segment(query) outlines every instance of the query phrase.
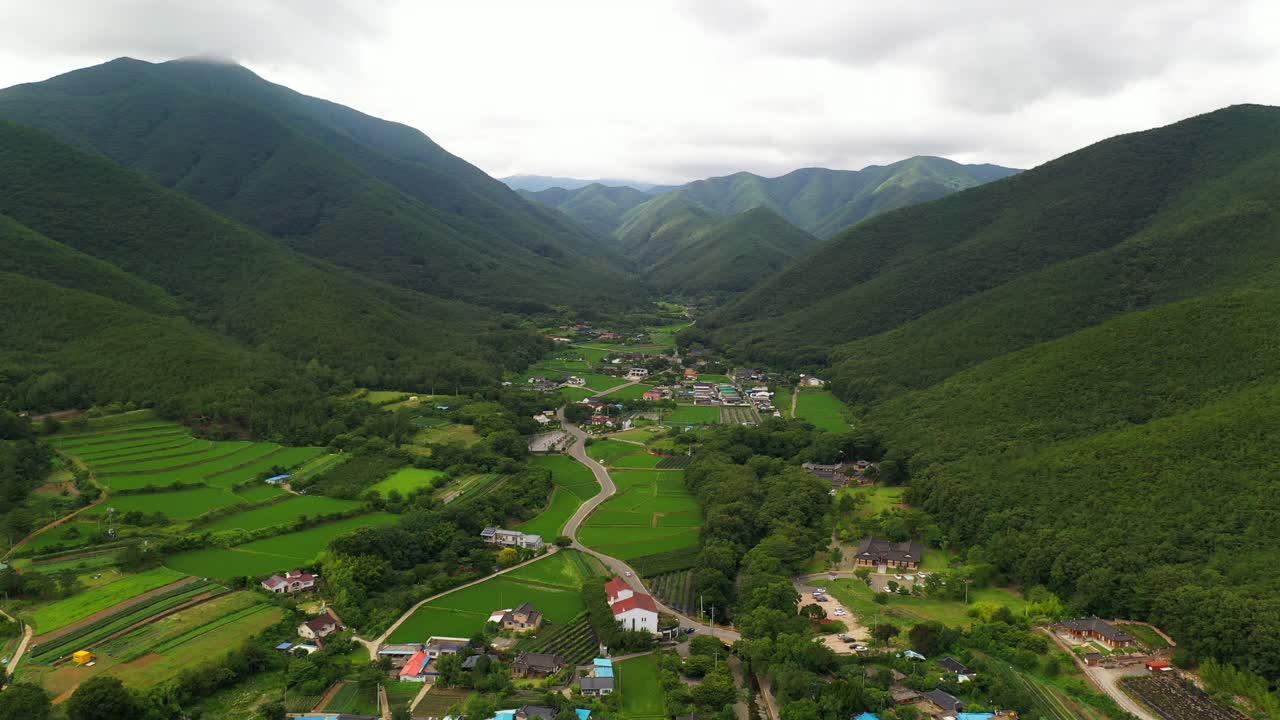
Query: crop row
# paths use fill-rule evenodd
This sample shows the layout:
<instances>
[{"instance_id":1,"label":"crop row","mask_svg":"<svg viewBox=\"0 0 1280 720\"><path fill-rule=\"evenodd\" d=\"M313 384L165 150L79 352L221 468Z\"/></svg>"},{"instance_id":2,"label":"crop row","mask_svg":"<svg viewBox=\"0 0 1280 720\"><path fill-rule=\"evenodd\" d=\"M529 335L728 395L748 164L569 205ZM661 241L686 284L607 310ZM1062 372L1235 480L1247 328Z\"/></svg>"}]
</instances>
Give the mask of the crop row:
<instances>
[{"instance_id":1,"label":"crop row","mask_svg":"<svg viewBox=\"0 0 1280 720\"><path fill-rule=\"evenodd\" d=\"M560 655L573 664L582 664L597 654L598 640L585 613L568 623L550 628L520 648L525 651L546 653Z\"/></svg>"},{"instance_id":2,"label":"crop row","mask_svg":"<svg viewBox=\"0 0 1280 720\"><path fill-rule=\"evenodd\" d=\"M73 650L100 640L140 622L186 602L198 595L209 591L214 584L205 580L184 585L131 606L119 612L105 617L33 649L32 660L36 662L55 660Z\"/></svg>"},{"instance_id":3,"label":"crop row","mask_svg":"<svg viewBox=\"0 0 1280 720\"><path fill-rule=\"evenodd\" d=\"M641 577L651 577L682 570L688 570L694 566L700 550L696 545L634 558L628 562Z\"/></svg>"},{"instance_id":4,"label":"crop row","mask_svg":"<svg viewBox=\"0 0 1280 720\"><path fill-rule=\"evenodd\" d=\"M272 606L265 604L258 604L229 614L191 630L183 634L173 638L153 648L150 652L163 653L180 645L231 623L266 610Z\"/></svg>"},{"instance_id":5,"label":"crop row","mask_svg":"<svg viewBox=\"0 0 1280 720\"><path fill-rule=\"evenodd\" d=\"M692 457L685 455L672 456L665 457L656 464L656 469L683 469L688 467L691 463Z\"/></svg>"},{"instance_id":6,"label":"crop row","mask_svg":"<svg viewBox=\"0 0 1280 720\"><path fill-rule=\"evenodd\" d=\"M666 604L686 614L690 614L695 610L693 599L693 584L690 570L680 570L659 575L650 579L650 587L654 594Z\"/></svg>"}]
</instances>

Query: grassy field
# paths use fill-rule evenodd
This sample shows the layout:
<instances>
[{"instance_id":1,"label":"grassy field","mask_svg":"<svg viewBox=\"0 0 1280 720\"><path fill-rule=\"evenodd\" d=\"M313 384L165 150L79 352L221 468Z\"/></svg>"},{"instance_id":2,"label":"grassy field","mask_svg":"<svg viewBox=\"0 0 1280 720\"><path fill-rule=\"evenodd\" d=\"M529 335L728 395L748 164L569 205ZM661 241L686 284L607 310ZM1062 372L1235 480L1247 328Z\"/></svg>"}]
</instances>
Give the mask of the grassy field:
<instances>
[{"instance_id":1,"label":"grassy field","mask_svg":"<svg viewBox=\"0 0 1280 720\"><path fill-rule=\"evenodd\" d=\"M235 495L241 498L246 502L252 504L256 504L268 499L279 496L287 492L278 486L263 483L256 485L252 485L237 491Z\"/></svg>"},{"instance_id":2,"label":"grassy field","mask_svg":"<svg viewBox=\"0 0 1280 720\"><path fill-rule=\"evenodd\" d=\"M406 495L416 489L423 487L430 487L434 479L443 475L442 471L431 469L423 469L408 467L400 470L389 477L373 485L370 490L385 496L392 490L398 491L401 495Z\"/></svg>"},{"instance_id":3,"label":"grassy field","mask_svg":"<svg viewBox=\"0 0 1280 720\"><path fill-rule=\"evenodd\" d=\"M547 509L535 517L517 526L523 532L543 535L549 541L559 535L562 528L584 501L599 493L600 487L590 470L570 457L559 455L535 456L531 463L550 470L555 487L552 499Z\"/></svg>"},{"instance_id":4,"label":"grassy field","mask_svg":"<svg viewBox=\"0 0 1280 720\"><path fill-rule=\"evenodd\" d=\"M533 518L519 524L514 528L526 533L542 535L549 542L559 535L564 526L582 504L582 500L568 490L561 488L554 488L551 500L546 509Z\"/></svg>"},{"instance_id":5,"label":"grassy field","mask_svg":"<svg viewBox=\"0 0 1280 720\"><path fill-rule=\"evenodd\" d=\"M225 530L240 529L251 531L274 526L289 525L303 516L312 517L346 511L360 507L361 503L353 500L343 500L319 496L294 496L275 503L225 516L207 525L200 526L199 530L216 532Z\"/></svg>"},{"instance_id":6,"label":"grassy field","mask_svg":"<svg viewBox=\"0 0 1280 720\"><path fill-rule=\"evenodd\" d=\"M586 448L588 456L604 464L608 464L617 459L638 451L642 451L643 448L632 443L628 443L615 440L596 439Z\"/></svg>"},{"instance_id":7,"label":"grassy field","mask_svg":"<svg viewBox=\"0 0 1280 720\"><path fill-rule=\"evenodd\" d=\"M695 546L698 541L702 518L697 502L683 486L683 470L616 470L611 473L619 492L594 511L579 532L580 541L593 548L625 560L647 555Z\"/></svg>"},{"instance_id":8,"label":"grassy field","mask_svg":"<svg viewBox=\"0 0 1280 720\"><path fill-rule=\"evenodd\" d=\"M663 692L659 684L656 658L652 654L626 660L616 664L618 692L621 696L621 712L624 717L633 719L644 718L657 718L666 716L666 706Z\"/></svg>"},{"instance_id":9,"label":"grassy field","mask_svg":"<svg viewBox=\"0 0 1280 720\"><path fill-rule=\"evenodd\" d=\"M611 466L619 468L644 469L648 469L655 468L663 457L645 452L640 448L635 448L640 451L619 457L612 462Z\"/></svg>"},{"instance_id":10,"label":"grassy field","mask_svg":"<svg viewBox=\"0 0 1280 720\"><path fill-rule=\"evenodd\" d=\"M840 494L851 494L864 500L857 514L864 516L871 516L886 510L902 506L905 487L891 487L878 484L866 487L853 487L840 490Z\"/></svg>"},{"instance_id":11,"label":"grassy field","mask_svg":"<svg viewBox=\"0 0 1280 720\"><path fill-rule=\"evenodd\" d=\"M585 610L579 588L583 576L581 563L572 551L561 551L555 554L519 569L443 596L419 609L391 635L390 642L421 642L432 636L468 637L482 629L491 611L516 606L524 602L531 602L553 623L567 623Z\"/></svg>"},{"instance_id":12,"label":"grassy field","mask_svg":"<svg viewBox=\"0 0 1280 720\"><path fill-rule=\"evenodd\" d=\"M925 621L934 620L950 626L967 626L974 620L967 614L968 608L963 602L929 598L893 595L886 606L880 606L873 601L874 591L856 578L823 583L833 595L868 624L881 611L881 618L908 627ZM1011 590L1000 588L984 588L970 591L970 605L978 603L989 603L1006 606L1015 612L1020 612L1023 605L1023 599Z\"/></svg>"},{"instance_id":13,"label":"grassy field","mask_svg":"<svg viewBox=\"0 0 1280 720\"><path fill-rule=\"evenodd\" d=\"M791 408L792 398L794 391L792 387L788 386L780 386L773 388L774 394L772 401L773 405L781 414L785 418L791 418Z\"/></svg>"},{"instance_id":14,"label":"grassy field","mask_svg":"<svg viewBox=\"0 0 1280 720\"><path fill-rule=\"evenodd\" d=\"M566 398L571 402L577 402L584 399L595 397L597 393L595 391L584 388L568 387L558 389L559 394Z\"/></svg>"},{"instance_id":15,"label":"grassy field","mask_svg":"<svg viewBox=\"0 0 1280 720\"><path fill-rule=\"evenodd\" d=\"M165 558L165 566L183 573L227 580L238 577L266 575L311 563L333 538L353 531L361 527L391 524L397 516L384 513L371 513L299 531L252 542L232 548L209 548L190 551Z\"/></svg>"},{"instance_id":16,"label":"grassy field","mask_svg":"<svg viewBox=\"0 0 1280 720\"><path fill-rule=\"evenodd\" d=\"M651 427L649 428L633 428L633 429L611 434L609 437L612 439L642 443L646 443L662 433L662 428Z\"/></svg>"},{"instance_id":17,"label":"grassy field","mask_svg":"<svg viewBox=\"0 0 1280 720\"><path fill-rule=\"evenodd\" d=\"M619 401L637 400L641 399L644 393L652 389L653 386L642 384L636 384L611 392L604 393L604 397L610 402Z\"/></svg>"},{"instance_id":18,"label":"grassy field","mask_svg":"<svg viewBox=\"0 0 1280 720\"><path fill-rule=\"evenodd\" d=\"M38 552L51 546L60 544L69 547L77 547L89 544L93 535L100 529L96 517L93 521L73 520L47 530L32 538L21 547L25 550Z\"/></svg>"},{"instance_id":19,"label":"grassy field","mask_svg":"<svg viewBox=\"0 0 1280 720\"><path fill-rule=\"evenodd\" d=\"M669 425L683 425L716 424L720 422L720 408L712 406L703 406L681 405L669 414L663 416L663 422Z\"/></svg>"},{"instance_id":20,"label":"grassy field","mask_svg":"<svg viewBox=\"0 0 1280 720\"><path fill-rule=\"evenodd\" d=\"M422 429L414 438L414 443L419 445L432 444L446 445L453 444L459 444L468 447L480 441L480 436L471 425L449 424L441 427Z\"/></svg>"},{"instance_id":21,"label":"grassy field","mask_svg":"<svg viewBox=\"0 0 1280 720\"><path fill-rule=\"evenodd\" d=\"M849 429L849 425L844 418L844 403L828 391L805 389L800 392L797 401L797 415L813 424L817 428L830 431L844 431Z\"/></svg>"},{"instance_id":22,"label":"grassy field","mask_svg":"<svg viewBox=\"0 0 1280 720\"><path fill-rule=\"evenodd\" d=\"M600 392L614 388L627 383L626 379L601 374L587 373L578 373L586 382L585 387L596 392Z\"/></svg>"},{"instance_id":23,"label":"grassy field","mask_svg":"<svg viewBox=\"0 0 1280 720\"><path fill-rule=\"evenodd\" d=\"M154 589L182 579L186 574L166 568L156 568L134 575L123 575L118 579L105 585L38 607L31 612L29 618L38 633L47 633L74 623L81 619Z\"/></svg>"},{"instance_id":24,"label":"grassy field","mask_svg":"<svg viewBox=\"0 0 1280 720\"><path fill-rule=\"evenodd\" d=\"M732 384L732 378L726 375L708 374L700 374L698 378L698 383L728 384Z\"/></svg>"}]
</instances>

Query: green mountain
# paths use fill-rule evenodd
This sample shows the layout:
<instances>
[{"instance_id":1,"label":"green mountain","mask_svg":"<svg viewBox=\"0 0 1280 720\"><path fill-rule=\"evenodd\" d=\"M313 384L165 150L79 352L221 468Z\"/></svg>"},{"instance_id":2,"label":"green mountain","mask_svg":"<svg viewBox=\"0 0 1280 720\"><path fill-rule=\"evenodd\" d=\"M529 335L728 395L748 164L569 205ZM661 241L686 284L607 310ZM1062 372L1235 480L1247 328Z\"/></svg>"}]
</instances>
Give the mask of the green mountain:
<instances>
[{"instance_id":1,"label":"green mountain","mask_svg":"<svg viewBox=\"0 0 1280 720\"><path fill-rule=\"evenodd\" d=\"M590 235L556 213L525 201L501 183L448 152L416 130L275 85L236 65L183 60L158 64L122 59L36 83L0 90L0 117L46 129L73 145L105 155L236 220L278 238L300 252L356 270L370 278L433 295L511 309L536 309L552 304L618 302L630 283L607 248L599 248Z\"/></svg>"},{"instance_id":2,"label":"green mountain","mask_svg":"<svg viewBox=\"0 0 1280 720\"><path fill-rule=\"evenodd\" d=\"M596 184L608 187L627 187L646 192L652 192L656 187L661 191L670 188L666 186L661 186L640 181L612 178L590 179L525 174L502 177L500 181L516 191L537 192L551 189L574 190Z\"/></svg>"},{"instance_id":3,"label":"green mountain","mask_svg":"<svg viewBox=\"0 0 1280 720\"><path fill-rule=\"evenodd\" d=\"M689 233L684 242L653 260L644 275L649 285L665 292L681 291L688 292L739 293L749 289L765 277L773 275L820 243L819 239L795 227L769 209L758 207L718 221Z\"/></svg>"},{"instance_id":4,"label":"green mountain","mask_svg":"<svg viewBox=\"0 0 1280 720\"><path fill-rule=\"evenodd\" d=\"M520 195L533 202L553 208L567 215L601 238L608 238L618 226L623 215L634 207L651 199L651 195L631 187L621 186L606 186L598 182L575 189L555 187L538 191L518 190Z\"/></svg>"},{"instance_id":5,"label":"green mountain","mask_svg":"<svg viewBox=\"0 0 1280 720\"><path fill-rule=\"evenodd\" d=\"M993 165L964 165L938 157L915 157L885 166L870 166L857 172L816 168L802 169L771 179L745 172L698 181L661 192L659 187L645 192L614 193L606 203L595 186L550 189L521 193L527 198L560 210L601 236L616 232L636 215L631 210L647 200L651 205L647 212L665 213L669 194L723 215L734 215L755 207L766 207L807 232L826 239L863 220L894 209L932 200L1014 174L1020 171Z\"/></svg>"},{"instance_id":6,"label":"green mountain","mask_svg":"<svg viewBox=\"0 0 1280 720\"><path fill-rule=\"evenodd\" d=\"M0 122L0 272L4 275L7 309L0 349L4 371L0 391L17 407L57 406L62 403L131 401L205 413L218 406L237 413L272 384L282 399L306 363L314 376L358 378L362 383L417 387L432 381L474 384L495 380L505 364L520 365L541 343L522 333L502 329L503 318L489 310L396 288L298 253L102 156L87 154L35 129Z\"/></svg>"},{"instance_id":7,"label":"green mountain","mask_svg":"<svg viewBox=\"0 0 1280 720\"><path fill-rule=\"evenodd\" d=\"M705 323L715 340L735 354L802 368L824 366L837 393L856 404L864 421L912 472L909 500L931 511L945 539L992 563L1005 578L1028 586L1043 584L1067 599L1074 611L1154 620L1172 633L1192 656L1215 657L1273 678L1280 677L1280 649L1260 648L1254 639L1280 633L1280 579L1256 569L1271 566L1280 550L1280 497L1274 493L1280 366L1276 307L1280 297L1280 108L1236 106L1150 131L1112 138L1006 180L874 218L850 229L743 296Z\"/></svg>"}]
</instances>

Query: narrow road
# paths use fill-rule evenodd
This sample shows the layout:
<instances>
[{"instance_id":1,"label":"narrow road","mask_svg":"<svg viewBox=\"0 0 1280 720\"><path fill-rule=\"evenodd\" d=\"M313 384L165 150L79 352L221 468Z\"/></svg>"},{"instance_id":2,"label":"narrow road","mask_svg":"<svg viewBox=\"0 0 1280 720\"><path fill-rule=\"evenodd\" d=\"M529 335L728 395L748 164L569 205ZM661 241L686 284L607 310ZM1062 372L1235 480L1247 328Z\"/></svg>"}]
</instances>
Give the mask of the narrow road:
<instances>
[{"instance_id":1,"label":"narrow road","mask_svg":"<svg viewBox=\"0 0 1280 720\"><path fill-rule=\"evenodd\" d=\"M590 469L603 490L581 505L565 526L563 533L573 540L571 547L595 557L637 591L650 594L637 573L623 561L599 552L584 545L577 538L577 532L581 525L593 511L617 492L616 486L606 469L599 463L587 455L585 443L588 435L580 428L567 420L562 409L558 414L563 429L573 435L576 440L569 448L570 456ZM683 625L695 627L698 632L710 634L726 642L736 642L741 636L736 630L711 626L664 605L655 598L659 610L678 617Z\"/></svg>"},{"instance_id":2,"label":"narrow road","mask_svg":"<svg viewBox=\"0 0 1280 720\"><path fill-rule=\"evenodd\" d=\"M64 516L58 518L46 525L33 531L9 548L3 555L0 560L7 560L15 551L35 537L43 533L59 526L81 514L101 504L107 500L109 495L107 491L97 480L95 475L90 471L89 480L101 491L97 500ZM88 465L78 457L62 451L56 451L61 455L71 459L87 469Z\"/></svg>"},{"instance_id":3,"label":"narrow road","mask_svg":"<svg viewBox=\"0 0 1280 720\"><path fill-rule=\"evenodd\" d=\"M22 638L4 669L7 676L12 676L16 670L19 661L26 651L30 644L33 635L33 631L31 626L22 622L2 609L0 609L0 614L11 621L19 624L22 629Z\"/></svg>"},{"instance_id":4,"label":"narrow road","mask_svg":"<svg viewBox=\"0 0 1280 720\"><path fill-rule=\"evenodd\" d=\"M592 398L600 398L608 395L628 387L638 384L642 382L640 379L632 379L625 383L611 388L596 395Z\"/></svg>"}]
</instances>

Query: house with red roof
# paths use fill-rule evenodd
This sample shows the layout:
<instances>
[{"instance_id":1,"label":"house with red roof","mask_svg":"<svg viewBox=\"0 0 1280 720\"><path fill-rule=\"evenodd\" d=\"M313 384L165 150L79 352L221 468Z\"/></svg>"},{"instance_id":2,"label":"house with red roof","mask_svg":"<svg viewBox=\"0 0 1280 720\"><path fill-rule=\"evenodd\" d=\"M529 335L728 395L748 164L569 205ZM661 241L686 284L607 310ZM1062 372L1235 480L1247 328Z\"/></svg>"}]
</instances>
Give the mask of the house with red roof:
<instances>
[{"instance_id":1,"label":"house with red roof","mask_svg":"<svg viewBox=\"0 0 1280 720\"><path fill-rule=\"evenodd\" d=\"M605 586L608 601L615 620L627 630L645 631L656 634L658 630L658 611L656 602L651 595L636 592L622 579L615 576Z\"/></svg>"},{"instance_id":2,"label":"house with red roof","mask_svg":"<svg viewBox=\"0 0 1280 720\"><path fill-rule=\"evenodd\" d=\"M287 571L284 576L274 575L261 582L261 586L270 592L284 594L290 594L314 588L318 575L296 571Z\"/></svg>"},{"instance_id":3,"label":"house with red roof","mask_svg":"<svg viewBox=\"0 0 1280 720\"><path fill-rule=\"evenodd\" d=\"M426 651L418 651L408 661L401 670L398 677L400 681L417 682L426 682L428 676L432 676L438 674L429 669L432 657Z\"/></svg>"}]
</instances>

